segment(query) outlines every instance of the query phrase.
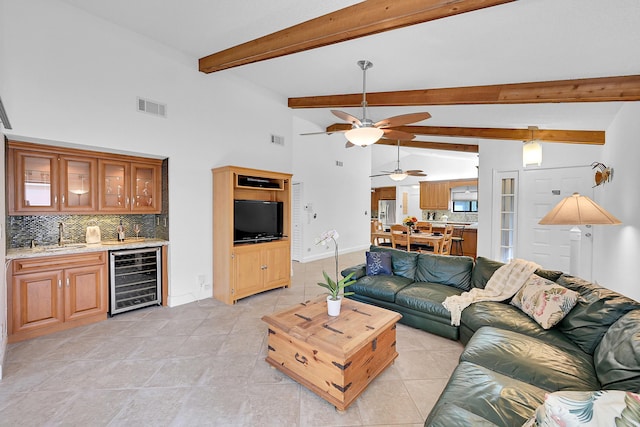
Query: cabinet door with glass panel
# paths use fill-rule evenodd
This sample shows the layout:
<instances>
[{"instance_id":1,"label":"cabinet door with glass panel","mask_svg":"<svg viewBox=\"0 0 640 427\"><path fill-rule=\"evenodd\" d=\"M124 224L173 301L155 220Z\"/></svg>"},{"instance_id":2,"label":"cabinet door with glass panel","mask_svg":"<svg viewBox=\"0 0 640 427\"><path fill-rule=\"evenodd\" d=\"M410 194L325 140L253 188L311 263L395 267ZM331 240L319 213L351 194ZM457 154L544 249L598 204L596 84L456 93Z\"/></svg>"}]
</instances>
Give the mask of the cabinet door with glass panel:
<instances>
[{"instance_id":1,"label":"cabinet door with glass panel","mask_svg":"<svg viewBox=\"0 0 640 427\"><path fill-rule=\"evenodd\" d=\"M123 213L137 212L144 213L159 213L161 208L160 184L161 180L160 165L123 161L100 159L99 163L100 201L100 211Z\"/></svg>"},{"instance_id":2,"label":"cabinet door with glass panel","mask_svg":"<svg viewBox=\"0 0 640 427\"><path fill-rule=\"evenodd\" d=\"M60 187L61 191L60 202L60 207L62 211L85 212L94 212L97 208L97 159L60 155L61 176Z\"/></svg>"},{"instance_id":3,"label":"cabinet door with glass panel","mask_svg":"<svg viewBox=\"0 0 640 427\"><path fill-rule=\"evenodd\" d=\"M96 191L97 161L90 158L67 156L44 152L20 150L10 150L10 156L11 162L10 167L14 168L14 173L10 173L9 177L15 181L9 183L8 190L11 194L9 198L9 214L16 214L56 212L90 212L96 210Z\"/></svg>"}]
</instances>

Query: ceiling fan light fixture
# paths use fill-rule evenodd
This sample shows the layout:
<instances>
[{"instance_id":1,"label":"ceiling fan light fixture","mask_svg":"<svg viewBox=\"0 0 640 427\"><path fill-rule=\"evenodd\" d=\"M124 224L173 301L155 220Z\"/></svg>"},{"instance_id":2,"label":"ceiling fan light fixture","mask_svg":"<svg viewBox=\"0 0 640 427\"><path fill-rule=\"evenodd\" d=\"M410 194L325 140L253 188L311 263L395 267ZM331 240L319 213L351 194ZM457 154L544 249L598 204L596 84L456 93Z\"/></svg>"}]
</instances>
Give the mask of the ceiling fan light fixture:
<instances>
[{"instance_id":1,"label":"ceiling fan light fixture","mask_svg":"<svg viewBox=\"0 0 640 427\"><path fill-rule=\"evenodd\" d=\"M389 175L389 178L393 180L394 181L401 181L405 179L408 175L405 173L394 173Z\"/></svg>"},{"instance_id":2,"label":"ceiling fan light fixture","mask_svg":"<svg viewBox=\"0 0 640 427\"><path fill-rule=\"evenodd\" d=\"M379 140L383 136L384 132L382 129L373 127L359 127L347 131L345 135L348 141L349 141L355 145L362 146L367 146L373 144Z\"/></svg>"}]
</instances>

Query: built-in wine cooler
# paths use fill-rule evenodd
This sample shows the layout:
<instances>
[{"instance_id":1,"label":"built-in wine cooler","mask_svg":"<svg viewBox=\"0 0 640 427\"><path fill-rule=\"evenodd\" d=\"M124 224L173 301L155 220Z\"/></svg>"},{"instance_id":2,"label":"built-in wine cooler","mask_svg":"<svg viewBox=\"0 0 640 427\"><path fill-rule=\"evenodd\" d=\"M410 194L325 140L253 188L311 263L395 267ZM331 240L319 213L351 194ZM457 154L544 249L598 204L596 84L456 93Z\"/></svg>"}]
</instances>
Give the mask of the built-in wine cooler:
<instances>
[{"instance_id":1,"label":"built-in wine cooler","mask_svg":"<svg viewBox=\"0 0 640 427\"><path fill-rule=\"evenodd\" d=\"M145 248L141 249L114 251L110 251L110 315L116 314L143 307L161 304L161 248Z\"/></svg>"}]
</instances>

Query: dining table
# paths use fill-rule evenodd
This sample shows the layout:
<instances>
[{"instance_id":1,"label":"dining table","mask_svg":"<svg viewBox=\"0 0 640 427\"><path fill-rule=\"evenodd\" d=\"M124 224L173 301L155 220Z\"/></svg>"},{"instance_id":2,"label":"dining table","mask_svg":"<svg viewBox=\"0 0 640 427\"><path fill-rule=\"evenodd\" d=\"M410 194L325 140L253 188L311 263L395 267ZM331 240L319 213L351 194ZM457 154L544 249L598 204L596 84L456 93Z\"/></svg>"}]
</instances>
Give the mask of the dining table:
<instances>
[{"instance_id":1,"label":"dining table","mask_svg":"<svg viewBox=\"0 0 640 427\"><path fill-rule=\"evenodd\" d=\"M420 244L428 244L433 246L436 254L440 253L440 247L444 237L442 234L438 234L423 232L412 231L410 239L411 243ZM380 241L391 241L391 231L378 230L378 231L371 231L371 245L379 245Z\"/></svg>"}]
</instances>

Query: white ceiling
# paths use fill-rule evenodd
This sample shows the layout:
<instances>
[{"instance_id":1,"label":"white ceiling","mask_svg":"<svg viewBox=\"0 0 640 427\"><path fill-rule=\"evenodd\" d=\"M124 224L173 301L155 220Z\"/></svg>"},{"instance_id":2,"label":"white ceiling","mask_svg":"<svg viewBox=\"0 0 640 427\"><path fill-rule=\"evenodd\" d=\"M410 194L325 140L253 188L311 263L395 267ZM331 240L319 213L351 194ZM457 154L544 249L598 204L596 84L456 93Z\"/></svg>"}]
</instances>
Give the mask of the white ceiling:
<instances>
[{"instance_id":1,"label":"white ceiling","mask_svg":"<svg viewBox=\"0 0 640 427\"><path fill-rule=\"evenodd\" d=\"M361 59L371 60L375 66L367 72L367 92L539 81L640 74L640 0L519 0L514 2L270 60L222 71L239 76L285 97L362 92L362 72L355 63ZM193 58L196 70L198 58L358 2L346 0L252 0L135 0L61 0L85 11L174 48ZM578 103L571 104L434 106L369 108L369 116L374 120L408 112L429 111L433 118L419 124L437 126L515 127L522 128L532 125L552 129L606 130L620 107L620 103ZM300 116L322 127L339 121L325 109L308 109L295 112ZM468 139L418 137L419 140L476 143ZM360 108L343 109L359 118L362 114Z\"/></svg>"}]
</instances>

